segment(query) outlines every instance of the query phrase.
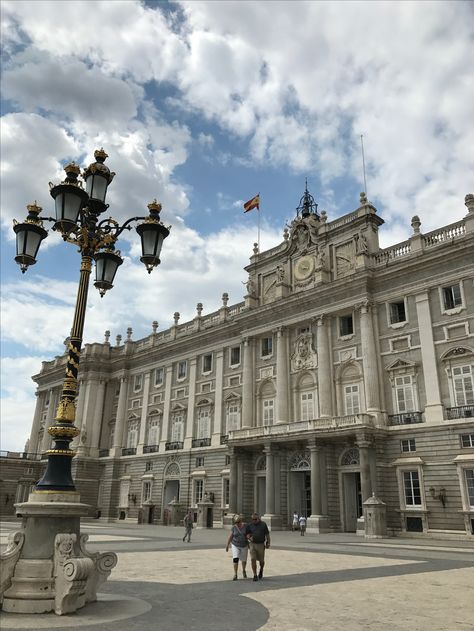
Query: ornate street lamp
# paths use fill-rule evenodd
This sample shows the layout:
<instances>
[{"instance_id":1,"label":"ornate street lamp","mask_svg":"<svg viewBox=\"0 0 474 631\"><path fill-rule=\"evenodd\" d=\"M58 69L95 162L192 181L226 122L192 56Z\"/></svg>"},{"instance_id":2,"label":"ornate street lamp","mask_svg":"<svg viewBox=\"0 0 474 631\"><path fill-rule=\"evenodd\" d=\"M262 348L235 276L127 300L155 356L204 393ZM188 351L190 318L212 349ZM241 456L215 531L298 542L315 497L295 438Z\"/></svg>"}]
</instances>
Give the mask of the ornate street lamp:
<instances>
[{"instance_id":1,"label":"ornate street lamp","mask_svg":"<svg viewBox=\"0 0 474 631\"><path fill-rule=\"evenodd\" d=\"M96 278L94 284L102 296L112 287L116 271L123 261L119 251L115 250L115 244L119 236L125 229L131 230L130 223L139 222L136 228L142 243L142 260L149 274L160 262L159 256L164 239L169 235L169 230L160 220L161 205L155 200L148 205L149 215L145 217L132 217L120 226L113 218L99 219L109 206L105 202L107 190L115 175L104 163L108 155L101 149L94 152L95 161L85 169L82 176L87 186L84 190L79 167L73 162L65 166L66 179L58 185L50 184L50 193L55 201L55 218L40 216L41 208L35 203L27 206L29 213L24 223L13 222L17 245L16 260L23 274L30 265L35 264L39 246L48 233L43 227L44 221L53 222L53 229L60 232L64 240L77 246L81 255L80 277L73 323L69 340L66 374L54 424L47 429L56 443L48 452L48 464L44 476L35 487L35 491L75 491L71 473L71 461L75 453L70 447L70 443L80 432L75 425L75 400L77 393L77 379L90 275L95 260Z\"/></svg>"}]
</instances>

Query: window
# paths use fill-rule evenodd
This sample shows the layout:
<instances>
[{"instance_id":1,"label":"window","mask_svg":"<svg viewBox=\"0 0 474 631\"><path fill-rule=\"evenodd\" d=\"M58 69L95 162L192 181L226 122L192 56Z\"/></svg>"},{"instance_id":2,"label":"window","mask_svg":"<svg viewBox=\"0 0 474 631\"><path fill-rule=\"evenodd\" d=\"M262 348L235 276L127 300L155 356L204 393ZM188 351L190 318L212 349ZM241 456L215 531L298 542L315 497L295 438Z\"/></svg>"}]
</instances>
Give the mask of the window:
<instances>
[{"instance_id":1,"label":"window","mask_svg":"<svg viewBox=\"0 0 474 631\"><path fill-rule=\"evenodd\" d=\"M415 407L412 377L411 375L404 375L395 378L395 392L397 408L398 413L410 412L415 411Z\"/></svg>"},{"instance_id":2,"label":"window","mask_svg":"<svg viewBox=\"0 0 474 631\"><path fill-rule=\"evenodd\" d=\"M236 366L240 364L240 346L235 346L237 347L232 347L230 350L230 365L232 366Z\"/></svg>"},{"instance_id":3,"label":"window","mask_svg":"<svg viewBox=\"0 0 474 631\"><path fill-rule=\"evenodd\" d=\"M142 388L142 381L143 375L139 374L141 375L135 375L134 380L133 391L136 392L140 392Z\"/></svg>"},{"instance_id":4,"label":"window","mask_svg":"<svg viewBox=\"0 0 474 631\"><path fill-rule=\"evenodd\" d=\"M141 404L141 399L135 399L131 401L131 408L134 409L139 408Z\"/></svg>"},{"instance_id":5,"label":"window","mask_svg":"<svg viewBox=\"0 0 474 631\"><path fill-rule=\"evenodd\" d=\"M405 503L407 507L412 506L421 506L422 502L421 497L419 474L417 470L411 471L403 471L403 478L405 498Z\"/></svg>"},{"instance_id":6,"label":"window","mask_svg":"<svg viewBox=\"0 0 474 631\"><path fill-rule=\"evenodd\" d=\"M474 447L474 434L462 434L461 437L461 447L465 448Z\"/></svg>"},{"instance_id":7,"label":"window","mask_svg":"<svg viewBox=\"0 0 474 631\"><path fill-rule=\"evenodd\" d=\"M197 468L204 467L204 457L202 456L200 456L196 458L196 466Z\"/></svg>"},{"instance_id":8,"label":"window","mask_svg":"<svg viewBox=\"0 0 474 631\"><path fill-rule=\"evenodd\" d=\"M187 371L187 362L188 361L185 360L178 362L177 376L178 380L187 378L186 377Z\"/></svg>"},{"instance_id":9,"label":"window","mask_svg":"<svg viewBox=\"0 0 474 631\"><path fill-rule=\"evenodd\" d=\"M210 407L202 407L198 409L197 428L197 438L210 438Z\"/></svg>"},{"instance_id":10,"label":"window","mask_svg":"<svg viewBox=\"0 0 474 631\"><path fill-rule=\"evenodd\" d=\"M114 445L115 424L113 423L109 425L109 448L111 449Z\"/></svg>"},{"instance_id":11,"label":"window","mask_svg":"<svg viewBox=\"0 0 474 631\"><path fill-rule=\"evenodd\" d=\"M203 498L203 494L204 482L202 479L199 479L194 481L194 504L201 502Z\"/></svg>"},{"instance_id":12,"label":"window","mask_svg":"<svg viewBox=\"0 0 474 631\"><path fill-rule=\"evenodd\" d=\"M230 457L231 456L227 455L225 457L225 466L230 465Z\"/></svg>"},{"instance_id":13,"label":"window","mask_svg":"<svg viewBox=\"0 0 474 631\"><path fill-rule=\"evenodd\" d=\"M161 386L163 384L164 380L164 370L161 366L160 368L156 368L154 374L154 383L155 387Z\"/></svg>"},{"instance_id":14,"label":"window","mask_svg":"<svg viewBox=\"0 0 474 631\"><path fill-rule=\"evenodd\" d=\"M175 393L175 398L180 399L185 397L185 389L177 389Z\"/></svg>"},{"instance_id":15,"label":"window","mask_svg":"<svg viewBox=\"0 0 474 631\"><path fill-rule=\"evenodd\" d=\"M449 310L454 309L462 305L463 301L462 300L461 288L459 283L442 288L442 292L444 308L445 310Z\"/></svg>"},{"instance_id":16,"label":"window","mask_svg":"<svg viewBox=\"0 0 474 631\"><path fill-rule=\"evenodd\" d=\"M159 420L156 416L148 419L147 438L147 445L157 445L159 441Z\"/></svg>"},{"instance_id":17,"label":"window","mask_svg":"<svg viewBox=\"0 0 474 631\"><path fill-rule=\"evenodd\" d=\"M464 469L466 484L467 494L470 507L474 507L474 469L468 469Z\"/></svg>"},{"instance_id":18,"label":"window","mask_svg":"<svg viewBox=\"0 0 474 631\"><path fill-rule=\"evenodd\" d=\"M356 414L360 413L360 406L359 385L355 384L344 386L345 404L346 415Z\"/></svg>"},{"instance_id":19,"label":"window","mask_svg":"<svg viewBox=\"0 0 474 631\"><path fill-rule=\"evenodd\" d=\"M223 481L223 506L229 506L230 490L230 482L229 478L224 478Z\"/></svg>"},{"instance_id":20,"label":"window","mask_svg":"<svg viewBox=\"0 0 474 631\"><path fill-rule=\"evenodd\" d=\"M402 439L401 442L401 452L415 452L416 450L416 443L415 439L411 438L412 439Z\"/></svg>"},{"instance_id":21,"label":"window","mask_svg":"<svg viewBox=\"0 0 474 631\"><path fill-rule=\"evenodd\" d=\"M229 383L228 381L229 386L239 386L240 384L240 375L236 375L238 376L230 377L229 378Z\"/></svg>"},{"instance_id":22,"label":"window","mask_svg":"<svg viewBox=\"0 0 474 631\"><path fill-rule=\"evenodd\" d=\"M229 401L226 406L226 424L227 432L232 431L238 430L240 427L240 402L236 401Z\"/></svg>"},{"instance_id":23,"label":"window","mask_svg":"<svg viewBox=\"0 0 474 631\"><path fill-rule=\"evenodd\" d=\"M151 471L153 469L153 465L152 461L147 461L145 465L145 472Z\"/></svg>"},{"instance_id":24,"label":"window","mask_svg":"<svg viewBox=\"0 0 474 631\"><path fill-rule=\"evenodd\" d=\"M466 365L464 366L457 366L452 369L455 404L457 406L469 405L474 403L473 373L471 365Z\"/></svg>"},{"instance_id":25,"label":"window","mask_svg":"<svg viewBox=\"0 0 474 631\"><path fill-rule=\"evenodd\" d=\"M151 499L152 484L151 481L145 481L143 482L142 491L142 503L149 502Z\"/></svg>"},{"instance_id":26,"label":"window","mask_svg":"<svg viewBox=\"0 0 474 631\"><path fill-rule=\"evenodd\" d=\"M406 322L405 302L403 301L393 302L389 304L389 310L390 324L395 324L399 323Z\"/></svg>"},{"instance_id":27,"label":"window","mask_svg":"<svg viewBox=\"0 0 474 631\"><path fill-rule=\"evenodd\" d=\"M212 354L207 354L203 356L202 361L202 372L204 373L208 373L212 371L212 368L213 358Z\"/></svg>"},{"instance_id":28,"label":"window","mask_svg":"<svg viewBox=\"0 0 474 631\"><path fill-rule=\"evenodd\" d=\"M274 399L267 399L263 401L263 426L273 425L274 415Z\"/></svg>"},{"instance_id":29,"label":"window","mask_svg":"<svg viewBox=\"0 0 474 631\"><path fill-rule=\"evenodd\" d=\"M172 419L171 436L171 442L182 442L183 438L184 430L184 420L182 414L175 414Z\"/></svg>"},{"instance_id":30,"label":"window","mask_svg":"<svg viewBox=\"0 0 474 631\"><path fill-rule=\"evenodd\" d=\"M273 351L273 338L271 337L265 337L267 338L262 338L261 343L261 356L264 357L272 355Z\"/></svg>"},{"instance_id":31,"label":"window","mask_svg":"<svg viewBox=\"0 0 474 631\"><path fill-rule=\"evenodd\" d=\"M138 420L134 419L129 421L127 429L127 448L136 448L138 441L138 434L139 424Z\"/></svg>"},{"instance_id":32,"label":"window","mask_svg":"<svg viewBox=\"0 0 474 631\"><path fill-rule=\"evenodd\" d=\"M340 337L348 336L353 335L354 331L353 324L353 319L352 315L346 315L339 318L339 333Z\"/></svg>"},{"instance_id":33,"label":"window","mask_svg":"<svg viewBox=\"0 0 474 631\"><path fill-rule=\"evenodd\" d=\"M302 392L301 395L301 420L306 421L314 419L314 406L313 393L309 392Z\"/></svg>"}]
</instances>

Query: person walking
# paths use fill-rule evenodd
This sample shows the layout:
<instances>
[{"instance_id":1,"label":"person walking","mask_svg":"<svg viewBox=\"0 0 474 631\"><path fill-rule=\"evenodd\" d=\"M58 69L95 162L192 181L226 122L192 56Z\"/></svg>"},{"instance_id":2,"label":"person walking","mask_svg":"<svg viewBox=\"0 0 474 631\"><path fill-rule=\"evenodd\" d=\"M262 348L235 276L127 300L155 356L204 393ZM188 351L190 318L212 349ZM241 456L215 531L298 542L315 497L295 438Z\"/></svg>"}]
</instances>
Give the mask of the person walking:
<instances>
[{"instance_id":1,"label":"person walking","mask_svg":"<svg viewBox=\"0 0 474 631\"><path fill-rule=\"evenodd\" d=\"M250 547L251 565L253 573L253 581L257 581L263 579L263 573L265 562L265 549L270 548L270 535L268 527L266 523L262 521L257 513L253 513L251 523L247 525L246 531L247 533L247 537L250 543ZM257 560L259 564L259 572L257 576Z\"/></svg>"},{"instance_id":2,"label":"person walking","mask_svg":"<svg viewBox=\"0 0 474 631\"><path fill-rule=\"evenodd\" d=\"M188 511L183 520L184 525L185 529L185 533L183 537L183 541L184 543L187 537L187 542L190 543L191 541L191 536L193 527L194 517L192 510L188 510Z\"/></svg>"},{"instance_id":3,"label":"person walking","mask_svg":"<svg viewBox=\"0 0 474 631\"><path fill-rule=\"evenodd\" d=\"M299 521L300 535L303 536L305 535L306 527L306 517L303 515L301 515L299 519Z\"/></svg>"},{"instance_id":4,"label":"person walking","mask_svg":"<svg viewBox=\"0 0 474 631\"><path fill-rule=\"evenodd\" d=\"M233 526L228 538L226 545L226 552L228 552L230 545L231 547L234 573L233 579L234 581L238 579L238 564L240 559L242 570L242 577L247 578L246 568L249 545L246 534L246 527L241 516L239 515L235 515L233 521Z\"/></svg>"},{"instance_id":5,"label":"person walking","mask_svg":"<svg viewBox=\"0 0 474 631\"><path fill-rule=\"evenodd\" d=\"M292 521L292 530L293 532L298 529L299 520L298 513L295 511L294 510Z\"/></svg>"}]
</instances>

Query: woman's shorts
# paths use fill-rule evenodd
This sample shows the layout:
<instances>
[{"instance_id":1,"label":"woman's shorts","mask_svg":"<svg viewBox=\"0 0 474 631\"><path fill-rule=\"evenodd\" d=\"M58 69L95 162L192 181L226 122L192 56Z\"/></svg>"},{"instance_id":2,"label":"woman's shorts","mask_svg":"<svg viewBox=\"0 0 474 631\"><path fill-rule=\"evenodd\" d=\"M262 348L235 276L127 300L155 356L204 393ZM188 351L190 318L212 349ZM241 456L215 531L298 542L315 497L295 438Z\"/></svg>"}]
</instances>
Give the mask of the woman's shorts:
<instances>
[{"instance_id":1,"label":"woman's shorts","mask_svg":"<svg viewBox=\"0 0 474 631\"><path fill-rule=\"evenodd\" d=\"M265 555L265 543L256 543L250 542L250 555L252 560L260 561L258 562L263 564Z\"/></svg>"},{"instance_id":2,"label":"woman's shorts","mask_svg":"<svg viewBox=\"0 0 474 631\"><path fill-rule=\"evenodd\" d=\"M243 547L238 547L231 543L232 558L235 559L237 558L241 560L240 561L245 563L247 560L248 550L248 546L241 548Z\"/></svg>"}]
</instances>

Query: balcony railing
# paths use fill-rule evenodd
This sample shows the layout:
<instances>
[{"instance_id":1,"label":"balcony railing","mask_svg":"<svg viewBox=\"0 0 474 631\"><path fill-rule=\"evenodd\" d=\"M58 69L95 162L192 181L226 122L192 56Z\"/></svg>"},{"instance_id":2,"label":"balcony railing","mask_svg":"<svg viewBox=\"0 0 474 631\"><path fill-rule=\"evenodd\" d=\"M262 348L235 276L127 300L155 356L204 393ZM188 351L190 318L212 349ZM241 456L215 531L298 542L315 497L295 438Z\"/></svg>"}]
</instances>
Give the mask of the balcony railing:
<instances>
[{"instance_id":1,"label":"balcony railing","mask_svg":"<svg viewBox=\"0 0 474 631\"><path fill-rule=\"evenodd\" d=\"M211 439L209 438L198 438L196 439L192 439L192 447L206 447L211 445Z\"/></svg>"},{"instance_id":2,"label":"balcony railing","mask_svg":"<svg viewBox=\"0 0 474 631\"><path fill-rule=\"evenodd\" d=\"M104 449L99 449L99 458L106 457L108 457L110 452L111 451L107 448L102 448Z\"/></svg>"},{"instance_id":3,"label":"balcony railing","mask_svg":"<svg viewBox=\"0 0 474 631\"><path fill-rule=\"evenodd\" d=\"M159 445L145 445L143 448L143 453L153 453L158 452L159 448Z\"/></svg>"},{"instance_id":4,"label":"balcony railing","mask_svg":"<svg viewBox=\"0 0 474 631\"><path fill-rule=\"evenodd\" d=\"M122 456L125 456L136 455L136 447L130 447L128 448L123 448L122 451Z\"/></svg>"},{"instance_id":5,"label":"balcony railing","mask_svg":"<svg viewBox=\"0 0 474 631\"><path fill-rule=\"evenodd\" d=\"M470 418L474 418L474 405L465 405L461 406L446 408L447 417L449 420L456 419Z\"/></svg>"},{"instance_id":6,"label":"balcony railing","mask_svg":"<svg viewBox=\"0 0 474 631\"><path fill-rule=\"evenodd\" d=\"M165 443L165 449L166 451L173 450L179 450L183 449L183 442L181 441L176 441L172 442L169 442Z\"/></svg>"},{"instance_id":7,"label":"balcony railing","mask_svg":"<svg viewBox=\"0 0 474 631\"><path fill-rule=\"evenodd\" d=\"M423 421L421 412L408 412L392 415L388 415L388 423L393 426L398 425L413 424L418 423L422 423Z\"/></svg>"},{"instance_id":8,"label":"balcony railing","mask_svg":"<svg viewBox=\"0 0 474 631\"><path fill-rule=\"evenodd\" d=\"M220 444L223 445L227 444L228 442L229 436L227 435L221 435L220 438Z\"/></svg>"},{"instance_id":9,"label":"balcony railing","mask_svg":"<svg viewBox=\"0 0 474 631\"><path fill-rule=\"evenodd\" d=\"M43 454L36 453L20 452L16 452L1 450L0 453L0 457L19 459L42 460Z\"/></svg>"}]
</instances>

